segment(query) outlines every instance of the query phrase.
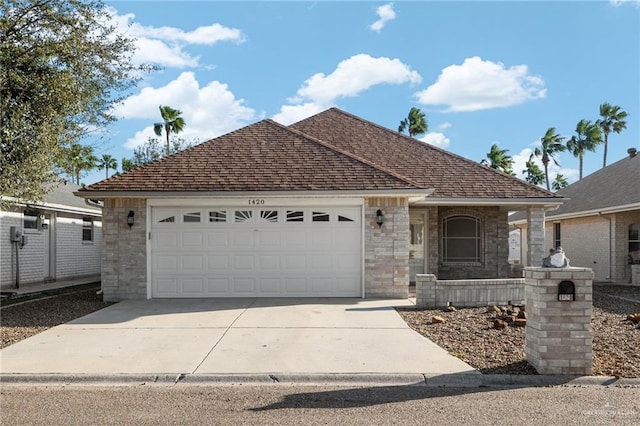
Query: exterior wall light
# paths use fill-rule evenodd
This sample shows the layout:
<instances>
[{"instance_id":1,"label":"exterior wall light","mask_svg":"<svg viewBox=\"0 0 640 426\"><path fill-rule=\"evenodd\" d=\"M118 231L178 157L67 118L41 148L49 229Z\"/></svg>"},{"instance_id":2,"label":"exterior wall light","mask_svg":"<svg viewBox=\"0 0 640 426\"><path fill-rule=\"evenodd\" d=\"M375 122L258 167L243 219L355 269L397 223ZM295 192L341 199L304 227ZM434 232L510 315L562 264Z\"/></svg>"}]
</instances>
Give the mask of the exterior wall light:
<instances>
[{"instance_id":1,"label":"exterior wall light","mask_svg":"<svg viewBox=\"0 0 640 426\"><path fill-rule=\"evenodd\" d=\"M376 213L376 223L381 227L384 222L384 215L381 209L378 209Z\"/></svg>"},{"instance_id":2,"label":"exterior wall light","mask_svg":"<svg viewBox=\"0 0 640 426\"><path fill-rule=\"evenodd\" d=\"M127 216L127 223L130 229L134 224L134 218L135 214L133 210L130 210Z\"/></svg>"}]
</instances>

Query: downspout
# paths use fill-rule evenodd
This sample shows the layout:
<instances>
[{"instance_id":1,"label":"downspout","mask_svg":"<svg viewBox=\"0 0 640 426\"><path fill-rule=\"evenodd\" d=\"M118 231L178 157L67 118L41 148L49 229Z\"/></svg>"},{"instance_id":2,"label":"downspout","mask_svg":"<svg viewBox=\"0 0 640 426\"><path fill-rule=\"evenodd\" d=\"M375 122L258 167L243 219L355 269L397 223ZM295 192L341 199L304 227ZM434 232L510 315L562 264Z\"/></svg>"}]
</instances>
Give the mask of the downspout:
<instances>
[{"instance_id":1,"label":"downspout","mask_svg":"<svg viewBox=\"0 0 640 426\"><path fill-rule=\"evenodd\" d=\"M611 283L612 280L612 245L611 241L612 233L611 229L612 227L612 219L603 215L602 212L598 212L598 216L607 220L608 220L609 224L608 231L608 242L609 264L609 268L608 278Z\"/></svg>"}]
</instances>

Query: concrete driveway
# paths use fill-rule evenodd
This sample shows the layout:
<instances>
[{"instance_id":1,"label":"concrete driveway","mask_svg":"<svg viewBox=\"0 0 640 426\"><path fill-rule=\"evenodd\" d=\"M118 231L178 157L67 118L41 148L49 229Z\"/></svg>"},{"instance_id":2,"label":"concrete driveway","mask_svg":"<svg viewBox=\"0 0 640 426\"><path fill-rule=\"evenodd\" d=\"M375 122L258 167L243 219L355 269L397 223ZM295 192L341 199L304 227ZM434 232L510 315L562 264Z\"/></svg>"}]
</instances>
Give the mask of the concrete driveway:
<instances>
[{"instance_id":1,"label":"concrete driveway","mask_svg":"<svg viewBox=\"0 0 640 426\"><path fill-rule=\"evenodd\" d=\"M395 311L393 306L411 306L408 300L320 299L174 299L167 300L124 301L63 325L55 327L0 351L0 372L4 375L77 375L91 377L134 375L218 376L223 375L276 375L405 374L436 375L464 373L476 373L474 369L409 328Z\"/></svg>"}]
</instances>

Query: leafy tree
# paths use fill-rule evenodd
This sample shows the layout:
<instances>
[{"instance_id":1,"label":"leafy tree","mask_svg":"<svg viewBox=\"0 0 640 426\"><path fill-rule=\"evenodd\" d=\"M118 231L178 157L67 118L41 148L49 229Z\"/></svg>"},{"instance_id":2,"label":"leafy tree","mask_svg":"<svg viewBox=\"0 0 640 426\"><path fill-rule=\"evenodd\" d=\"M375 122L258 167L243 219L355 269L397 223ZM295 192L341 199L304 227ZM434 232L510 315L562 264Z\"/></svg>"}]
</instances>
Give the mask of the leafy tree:
<instances>
[{"instance_id":1,"label":"leafy tree","mask_svg":"<svg viewBox=\"0 0 640 426\"><path fill-rule=\"evenodd\" d=\"M582 179L583 175L583 157L585 152L588 151L595 152L597 145L602 143L602 134L600 129L597 124L592 123L588 120L580 120L577 124L575 131L576 135L572 136L567 143L567 149L573 156L579 158L579 179Z\"/></svg>"},{"instance_id":2,"label":"leafy tree","mask_svg":"<svg viewBox=\"0 0 640 426\"><path fill-rule=\"evenodd\" d=\"M171 148L170 147L170 134L172 133L176 134L181 132L184 128L186 124L181 115L182 111L166 106L160 106L159 108L163 122L154 124L154 131L157 136L161 136L164 128L166 139L166 155L170 155Z\"/></svg>"},{"instance_id":3,"label":"leafy tree","mask_svg":"<svg viewBox=\"0 0 640 426\"><path fill-rule=\"evenodd\" d=\"M118 164L116 159L112 156L108 154L103 154L101 158L99 160L97 165L100 170L105 169L106 169L105 179L109 177L109 170L112 169L115 171L117 171Z\"/></svg>"},{"instance_id":4,"label":"leafy tree","mask_svg":"<svg viewBox=\"0 0 640 426\"><path fill-rule=\"evenodd\" d=\"M559 165L554 156L559 153L564 151L566 147L562 142L565 138L555 133L555 127L550 127L541 139L541 147L536 147L534 151L535 157L541 158L544 168L546 187L548 191L550 188L548 170L548 165L552 159L556 165Z\"/></svg>"},{"instance_id":5,"label":"leafy tree","mask_svg":"<svg viewBox=\"0 0 640 426\"><path fill-rule=\"evenodd\" d=\"M513 163L513 159L506 153L509 151L508 149L500 150L497 144L493 144L489 153L487 153L487 157L489 161L483 160L483 164L485 164L489 167L494 169L499 170L505 173L513 176L515 175L512 169Z\"/></svg>"},{"instance_id":6,"label":"leafy tree","mask_svg":"<svg viewBox=\"0 0 640 426\"><path fill-rule=\"evenodd\" d=\"M568 186L569 185L567 180L566 179L562 174L558 173L553 183L552 184L552 189L556 191L557 191Z\"/></svg>"},{"instance_id":7,"label":"leafy tree","mask_svg":"<svg viewBox=\"0 0 640 426\"><path fill-rule=\"evenodd\" d=\"M90 129L99 128L115 119L109 113L111 106L123 99L118 94L136 84L138 67L132 65L131 59L134 46L131 40L117 33L109 18L109 12L100 0L2 0L0 7L0 193L25 201L35 201L42 198L49 182L55 180L54 163L62 153L62 148L76 141Z\"/></svg>"},{"instance_id":8,"label":"leafy tree","mask_svg":"<svg viewBox=\"0 0 640 426\"><path fill-rule=\"evenodd\" d=\"M121 168L123 172L127 172L132 170L137 167L136 166L133 160L127 158L123 158L121 161Z\"/></svg>"},{"instance_id":9,"label":"leafy tree","mask_svg":"<svg viewBox=\"0 0 640 426\"><path fill-rule=\"evenodd\" d=\"M545 175L544 173L533 160L534 155L532 154L528 160L525 165L526 168L522 171L525 175L525 180L535 185L541 185L545 180Z\"/></svg>"},{"instance_id":10,"label":"leafy tree","mask_svg":"<svg viewBox=\"0 0 640 426\"><path fill-rule=\"evenodd\" d=\"M134 149L133 159L122 158L122 167L123 171L129 171L137 167L144 165L162 158L167 151L161 147L160 141L156 138L149 137L145 143ZM194 145L194 141L187 141L181 138L175 138L171 140L169 148L169 155L177 153Z\"/></svg>"},{"instance_id":11,"label":"leafy tree","mask_svg":"<svg viewBox=\"0 0 640 426\"><path fill-rule=\"evenodd\" d=\"M619 133L626 128L626 123L625 119L629 115L624 111L622 110L620 106L613 106L608 103L604 103L599 106L601 119L596 120L596 124L601 128L604 135L603 167L606 167L607 159L608 138L609 132Z\"/></svg>"},{"instance_id":12,"label":"leafy tree","mask_svg":"<svg viewBox=\"0 0 640 426\"><path fill-rule=\"evenodd\" d=\"M408 116L401 121L398 128L398 132L402 133L407 130L410 137L414 137L426 133L428 129L428 124L424 113L418 108L412 107L409 112Z\"/></svg>"},{"instance_id":13,"label":"leafy tree","mask_svg":"<svg viewBox=\"0 0 640 426\"><path fill-rule=\"evenodd\" d=\"M83 145L74 141L67 147L62 148L63 155L62 155L56 160L57 166L61 172L63 174L69 177L73 183L80 185L80 179L88 172L96 168L98 161L91 146Z\"/></svg>"}]
</instances>

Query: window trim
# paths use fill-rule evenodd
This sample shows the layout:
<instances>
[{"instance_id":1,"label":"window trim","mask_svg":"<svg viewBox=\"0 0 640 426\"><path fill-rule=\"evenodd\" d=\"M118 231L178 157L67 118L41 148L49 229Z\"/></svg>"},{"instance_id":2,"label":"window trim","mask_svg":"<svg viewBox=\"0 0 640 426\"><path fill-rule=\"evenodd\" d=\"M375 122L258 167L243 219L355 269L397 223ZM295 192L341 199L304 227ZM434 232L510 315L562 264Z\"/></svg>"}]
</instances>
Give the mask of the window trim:
<instances>
[{"instance_id":1,"label":"window trim","mask_svg":"<svg viewBox=\"0 0 640 426\"><path fill-rule=\"evenodd\" d=\"M82 243L93 243L95 238L95 229L94 218L89 216L82 216ZM85 231L90 231L90 239L85 239Z\"/></svg>"}]
</instances>

